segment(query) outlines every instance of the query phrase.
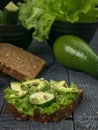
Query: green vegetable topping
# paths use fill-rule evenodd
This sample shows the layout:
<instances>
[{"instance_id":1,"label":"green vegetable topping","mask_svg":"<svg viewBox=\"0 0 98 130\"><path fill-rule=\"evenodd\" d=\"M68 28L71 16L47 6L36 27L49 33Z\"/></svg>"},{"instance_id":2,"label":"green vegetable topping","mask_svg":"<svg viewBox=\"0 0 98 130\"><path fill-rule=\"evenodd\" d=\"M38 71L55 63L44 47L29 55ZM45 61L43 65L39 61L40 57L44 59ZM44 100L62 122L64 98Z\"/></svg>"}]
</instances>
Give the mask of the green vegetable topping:
<instances>
[{"instance_id":1,"label":"green vegetable topping","mask_svg":"<svg viewBox=\"0 0 98 130\"><path fill-rule=\"evenodd\" d=\"M53 24L55 20L65 21L73 23L76 22L96 22L96 21L98 18L98 7L97 9L98 4L98 0L25 0L24 3L19 4L20 11L19 15L19 19L20 19L25 28L29 29L34 28L35 30L33 34L33 37L38 40L48 39L49 34L51 27Z\"/></svg>"},{"instance_id":2,"label":"green vegetable topping","mask_svg":"<svg viewBox=\"0 0 98 130\"><path fill-rule=\"evenodd\" d=\"M42 78L39 79L27 80L24 82L11 82L11 86L7 88L4 90L5 94L5 99L10 103L15 106L17 110L21 113L23 113L27 115L33 116L34 114L35 109L36 109L40 110L41 113L52 114L56 111L62 106L66 106L65 107L72 103L77 97L79 92L79 90L76 85L72 83L70 86L63 80L64 81L56 81L52 80L48 81Z\"/></svg>"},{"instance_id":3,"label":"green vegetable topping","mask_svg":"<svg viewBox=\"0 0 98 130\"><path fill-rule=\"evenodd\" d=\"M50 104L54 99L55 98L53 94L46 92L35 92L37 93L33 93L29 98L30 98L30 102L35 105L43 106L50 105Z\"/></svg>"}]
</instances>

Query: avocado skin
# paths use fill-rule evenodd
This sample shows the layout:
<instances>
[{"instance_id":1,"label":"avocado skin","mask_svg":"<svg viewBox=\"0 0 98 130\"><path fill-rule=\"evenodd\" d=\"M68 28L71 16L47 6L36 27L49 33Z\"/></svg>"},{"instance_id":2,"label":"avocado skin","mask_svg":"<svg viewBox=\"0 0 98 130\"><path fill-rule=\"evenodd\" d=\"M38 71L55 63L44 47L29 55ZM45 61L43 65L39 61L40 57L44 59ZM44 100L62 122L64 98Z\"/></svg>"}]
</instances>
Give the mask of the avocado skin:
<instances>
[{"instance_id":1,"label":"avocado skin","mask_svg":"<svg viewBox=\"0 0 98 130\"><path fill-rule=\"evenodd\" d=\"M66 36L62 36L57 39L54 43L53 49L55 57L56 57L57 61L66 67L72 69L78 70L86 73L96 78L98 78L98 56L94 50L83 40L78 37L71 35L64 35Z\"/></svg>"}]
</instances>

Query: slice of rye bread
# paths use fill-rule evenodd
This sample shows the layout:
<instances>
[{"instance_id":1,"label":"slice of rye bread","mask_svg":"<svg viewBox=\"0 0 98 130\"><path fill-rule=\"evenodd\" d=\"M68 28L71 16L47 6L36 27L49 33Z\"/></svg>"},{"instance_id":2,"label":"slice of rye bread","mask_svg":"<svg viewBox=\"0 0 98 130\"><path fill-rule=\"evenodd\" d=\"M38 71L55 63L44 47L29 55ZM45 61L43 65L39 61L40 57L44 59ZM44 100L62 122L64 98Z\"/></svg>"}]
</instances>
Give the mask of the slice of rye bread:
<instances>
[{"instance_id":1,"label":"slice of rye bread","mask_svg":"<svg viewBox=\"0 0 98 130\"><path fill-rule=\"evenodd\" d=\"M41 58L21 48L15 46L11 44L5 43L0 43L0 71L5 72L3 73L7 74L20 81L24 81L26 77L27 78L32 79L36 77L42 69L44 67L45 63L45 61Z\"/></svg>"},{"instance_id":2,"label":"slice of rye bread","mask_svg":"<svg viewBox=\"0 0 98 130\"><path fill-rule=\"evenodd\" d=\"M34 116L32 116L32 117L19 112L17 110L13 105L8 103L8 109L10 112L11 113L16 117L20 118L18 119L26 120L39 121L37 122L47 123L55 121L58 121L62 119L68 119L70 115L74 110L78 104L79 103L81 102L83 95L83 90L81 89L79 89L79 93L77 99L72 102L71 104L65 107L63 106L59 109L53 114L49 115L45 114L41 114L39 110L36 110L34 114Z\"/></svg>"}]
</instances>

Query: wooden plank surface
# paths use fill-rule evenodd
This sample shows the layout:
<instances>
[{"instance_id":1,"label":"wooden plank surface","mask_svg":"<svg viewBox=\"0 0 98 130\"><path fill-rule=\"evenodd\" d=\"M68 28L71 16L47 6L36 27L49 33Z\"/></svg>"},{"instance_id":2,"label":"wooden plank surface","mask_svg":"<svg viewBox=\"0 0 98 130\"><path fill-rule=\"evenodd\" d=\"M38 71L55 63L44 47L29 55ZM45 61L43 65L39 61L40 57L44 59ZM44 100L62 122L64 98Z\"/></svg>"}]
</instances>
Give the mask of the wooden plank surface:
<instances>
[{"instance_id":1,"label":"wooden plank surface","mask_svg":"<svg viewBox=\"0 0 98 130\"><path fill-rule=\"evenodd\" d=\"M27 121L10 121L0 122L0 130L75 130L73 129L73 125L72 121L68 121L62 120L58 123L59 122L50 123L46 124L33 122L29 121L25 122Z\"/></svg>"},{"instance_id":2,"label":"wooden plank surface","mask_svg":"<svg viewBox=\"0 0 98 130\"><path fill-rule=\"evenodd\" d=\"M4 88L8 85L8 81L6 77L8 77L6 75L0 72L0 116L1 114L4 101L4 91L3 93Z\"/></svg>"},{"instance_id":3,"label":"wooden plank surface","mask_svg":"<svg viewBox=\"0 0 98 130\"><path fill-rule=\"evenodd\" d=\"M84 94L83 98L82 103L80 103L76 110L74 112L74 120L75 130L98 130L98 80L91 77L85 74L73 71L70 70L69 73L69 77L70 81L76 83L78 87L83 89L84 90Z\"/></svg>"}]
</instances>

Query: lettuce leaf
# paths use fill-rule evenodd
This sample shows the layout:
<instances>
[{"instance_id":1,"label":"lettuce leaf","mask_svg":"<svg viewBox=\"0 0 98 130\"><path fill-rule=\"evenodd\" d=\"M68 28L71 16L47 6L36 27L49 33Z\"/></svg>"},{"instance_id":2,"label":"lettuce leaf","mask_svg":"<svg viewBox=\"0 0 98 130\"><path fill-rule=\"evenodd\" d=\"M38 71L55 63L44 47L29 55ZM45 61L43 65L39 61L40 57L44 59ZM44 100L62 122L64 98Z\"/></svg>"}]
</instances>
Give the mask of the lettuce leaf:
<instances>
[{"instance_id":1,"label":"lettuce leaf","mask_svg":"<svg viewBox=\"0 0 98 130\"><path fill-rule=\"evenodd\" d=\"M73 23L76 22L93 22L97 20L98 16L98 10L97 6L98 4L98 0L62 0L25 0L24 3L19 3L20 12L19 14L19 18L21 21L24 27L28 29L34 28L35 30L32 35L32 37L40 41L41 41L44 39L48 39L49 37L49 33L52 26L55 20L61 20Z\"/></svg>"}]
</instances>

